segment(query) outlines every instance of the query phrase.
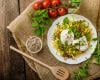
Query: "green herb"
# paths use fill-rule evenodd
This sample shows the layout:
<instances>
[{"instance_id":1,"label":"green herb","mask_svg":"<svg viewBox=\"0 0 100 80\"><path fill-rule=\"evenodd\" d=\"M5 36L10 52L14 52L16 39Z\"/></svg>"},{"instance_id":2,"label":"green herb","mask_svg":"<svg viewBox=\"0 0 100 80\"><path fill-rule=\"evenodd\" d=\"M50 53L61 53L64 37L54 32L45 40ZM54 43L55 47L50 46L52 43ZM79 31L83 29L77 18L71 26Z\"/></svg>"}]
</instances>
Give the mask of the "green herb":
<instances>
[{"instance_id":1,"label":"green herb","mask_svg":"<svg viewBox=\"0 0 100 80\"><path fill-rule=\"evenodd\" d=\"M74 27L72 27L69 29L71 33L72 32L73 32L75 37L76 38L80 38L81 37L81 33Z\"/></svg>"},{"instance_id":2,"label":"green herb","mask_svg":"<svg viewBox=\"0 0 100 80\"><path fill-rule=\"evenodd\" d=\"M68 44L69 43L65 42L64 47L64 52L68 46Z\"/></svg>"},{"instance_id":3,"label":"green herb","mask_svg":"<svg viewBox=\"0 0 100 80\"><path fill-rule=\"evenodd\" d=\"M94 38L91 40L96 41L98 40L98 38Z\"/></svg>"},{"instance_id":4,"label":"green herb","mask_svg":"<svg viewBox=\"0 0 100 80\"><path fill-rule=\"evenodd\" d=\"M44 27L40 27L36 29L35 29L34 33L38 36L43 36L45 33L46 28Z\"/></svg>"},{"instance_id":5,"label":"green herb","mask_svg":"<svg viewBox=\"0 0 100 80\"><path fill-rule=\"evenodd\" d=\"M75 7L79 6L79 5L81 1L82 0L71 0L71 2L72 6L76 6Z\"/></svg>"},{"instance_id":6,"label":"green herb","mask_svg":"<svg viewBox=\"0 0 100 80\"><path fill-rule=\"evenodd\" d=\"M64 25L69 23L69 19L66 17L65 19L64 17L63 23Z\"/></svg>"},{"instance_id":7,"label":"green herb","mask_svg":"<svg viewBox=\"0 0 100 80\"><path fill-rule=\"evenodd\" d=\"M48 15L48 10L46 9L42 10L38 10L35 12L33 17L32 18L32 27L36 29L35 30L34 33L39 36L43 36L45 33L46 28L47 30L47 26L51 24L51 20Z\"/></svg>"},{"instance_id":8,"label":"green herb","mask_svg":"<svg viewBox=\"0 0 100 80\"><path fill-rule=\"evenodd\" d=\"M78 2L79 3L82 1L80 0L71 0L71 2L76 3Z\"/></svg>"},{"instance_id":9,"label":"green herb","mask_svg":"<svg viewBox=\"0 0 100 80\"><path fill-rule=\"evenodd\" d=\"M85 35L88 41L91 41L91 35L92 34L88 33Z\"/></svg>"},{"instance_id":10,"label":"green herb","mask_svg":"<svg viewBox=\"0 0 100 80\"><path fill-rule=\"evenodd\" d=\"M96 58L96 63L99 64L100 64L100 37L97 38L98 42L98 43L93 56Z\"/></svg>"},{"instance_id":11,"label":"green herb","mask_svg":"<svg viewBox=\"0 0 100 80\"><path fill-rule=\"evenodd\" d=\"M32 23L32 27L35 27L33 28L39 27L39 25L37 21L35 21Z\"/></svg>"},{"instance_id":12,"label":"green herb","mask_svg":"<svg viewBox=\"0 0 100 80\"><path fill-rule=\"evenodd\" d=\"M74 80L82 80L88 76L89 75L88 70L89 66L88 68L90 61L91 63L91 59L87 61L84 63L85 64L81 66L77 72L75 72L74 76ZM100 64L100 37L96 38L93 40L98 40L98 44L93 56L96 58L97 64Z\"/></svg>"},{"instance_id":13,"label":"green herb","mask_svg":"<svg viewBox=\"0 0 100 80\"><path fill-rule=\"evenodd\" d=\"M75 43L75 46L79 46L80 45L80 41L79 43Z\"/></svg>"},{"instance_id":14,"label":"green herb","mask_svg":"<svg viewBox=\"0 0 100 80\"><path fill-rule=\"evenodd\" d=\"M84 80L82 79L87 77L89 73L88 72L88 67L89 69L88 65L90 61L86 61L79 69L78 71L74 73L75 75L74 76L74 80Z\"/></svg>"}]
</instances>

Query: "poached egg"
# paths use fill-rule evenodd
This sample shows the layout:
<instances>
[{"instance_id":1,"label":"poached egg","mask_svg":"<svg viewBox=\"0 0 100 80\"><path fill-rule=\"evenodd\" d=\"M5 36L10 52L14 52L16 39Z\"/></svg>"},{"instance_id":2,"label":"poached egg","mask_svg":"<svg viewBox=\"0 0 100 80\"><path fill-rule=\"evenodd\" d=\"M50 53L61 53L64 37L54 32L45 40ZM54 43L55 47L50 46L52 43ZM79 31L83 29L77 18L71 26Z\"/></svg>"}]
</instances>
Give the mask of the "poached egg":
<instances>
[{"instance_id":1,"label":"poached egg","mask_svg":"<svg viewBox=\"0 0 100 80\"><path fill-rule=\"evenodd\" d=\"M74 39L74 35L73 32L69 32L69 29L65 29L67 30L63 30L61 33L60 37L62 44L66 44L64 43L67 42L69 46L70 45L71 45Z\"/></svg>"},{"instance_id":2,"label":"poached egg","mask_svg":"<svg viewBox=\"0 0 100 80\"><path fill-rule=\"evenodd\" d=\"M60 35L60 37L62 44L65 44L67 42L68 45L76 45L76 46L75 47L81 51L86 51L88 48L88 44L87 40L85 36L81 37L80 38L75 40L74 37L74 33L69 31L69 29L65 29L67 30L63 30ZM77 45L75 44L79 44Z\"/></svg>"},{"instance_id":3,"label":"poached egg","mask_svg":"<svg viewBox=\"0 0 100 80\"><path fill-rule=\"evenodd\" d=\"M73 41L73 45L78 44L80 45L76 45L76 48L80 50L81 51L86 51L88 48L89 47L88 44L87 40L85 36L82 37L78 39Z\"/></svg>"}]
</instances>

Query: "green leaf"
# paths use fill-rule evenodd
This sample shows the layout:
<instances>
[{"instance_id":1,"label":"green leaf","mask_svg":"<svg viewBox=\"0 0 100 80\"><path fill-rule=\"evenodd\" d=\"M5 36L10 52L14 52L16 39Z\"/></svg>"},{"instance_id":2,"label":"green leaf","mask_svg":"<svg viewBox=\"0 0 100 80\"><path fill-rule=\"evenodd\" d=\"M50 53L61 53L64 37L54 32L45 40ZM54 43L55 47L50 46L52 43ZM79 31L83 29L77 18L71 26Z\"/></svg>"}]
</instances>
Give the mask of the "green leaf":
<instances>
[{"instance_id":1,"label":"green leaf","mask_svg":"<svg viewBox=\"0 0 100 80\"><path fill-rule=\"evenodd\" d=\"M35 32L35 34L39 36L43 36L45 33L46 27L47 29L46 25L51 25L51 20L48 15L48 10L46 9L42 9L44 10L39 10L35 11L34 15L32 19L32 24L33 28L36 28L34 32Z\"/></svg>"},{"instance_id":2,"label":"green leaf","mask_svg":"<svg viewBox=\"0 0 100 80\"><path fill-rule=\"evenodd\" d=\"M41 29L41 35L42 37L45 33L46 27L42 26Z\"/></svg>"},{"instance_id":3,"label":"green leaf","mask_svg":"<svg viewBox=\"0 0 100 80\"><path fill-rule=\"evenodd\" d=\"M63 23L64 25L69 23L69 19L66 17L63 21Z\"/></svg>"},{"instance_id":4,"label":"green leaf","mask_svg":"<svg viewBox=\"0 0 100 80\"><path fill-rule=\"evenodd\" d=\"M38 22L34 21L33 23L32 21L32 27L36 27L35 28L39 26Z\"/></svg>"},{"instance_id":5,"label":"green leaf","mask_svg":"<svg viewBox=\"0 0 100 80\"><path fill-rule=\"evenodd\" d=\"M90 41L91 39L91 35L92 34L88 33L86 35L87 40Z\"/></svg>"},{"instance_id":6,"label":"green leaf","mask_svg":"<svg viewBox=\"0 0 100 80\"><path fill-rule=\"evenodd\" d=\"M88 76L88 63L89 65L90 61L88 61L84 63L85 64L81 66L77 72L75 72L74 76L74 80L84 80L82 79Z\"/></svg>"},{"instance_id":7,"label":"green leaf","mask_svg":"<svg viewBox=\"0 0 100 80\"><path fill-rule=\"evenodd\" d=\"M41 30L40 29L36 29L34 32L37 36L41 36Z\"/></svg>"},{"instance_id":8,"label":"green leaf","mask_svg":"<svg viewBox=\"0 0 100 80\"><path fill-rule=\"evenodd\" d=\"M40 27L34 31L36 35L41 36L43 36L45 32L46 28L42 26L43 27Z\"/></svg>"},{"instance_id":9,"label":"green leaf","mask_svg":"<svg viewBox=\"0 0 100 80\"><path fill-rule=\"evenodd\" d=\"M71 0L71 2L76 3L80 3L82 1L80 0Z\"/></svg>"},{"instance_id":10,"label":"green leaf","mask_svg":"<svg viewBox=\"0 0 100 80\"><path fill-rule=\"evenodd\" d=\"M91 40L96 41L98 40L98 38L94 38Z\"/></svg>"},{"instance_id":11,"label":"green leaf","mask_svg":"<svg viewBox=\"0 0 100 80\"><path fill-rule=\"evenodd\" d=\"M100 64L100 37L97 38L98 42L98 43L94 53L93 56L96 60L96 64Z\"/></svg>"},{"instance_id":12,"label":"green leaf","mask_svg":"<svg viewBox=\"0 0 100 80\"><path fill-rule=\"evenodd\" d=\"M69 30L69 31L74 33L75 37L76 38L80 38L82 36L80 32L74 27L71 27Z\"/></svg>"}]
</instances>

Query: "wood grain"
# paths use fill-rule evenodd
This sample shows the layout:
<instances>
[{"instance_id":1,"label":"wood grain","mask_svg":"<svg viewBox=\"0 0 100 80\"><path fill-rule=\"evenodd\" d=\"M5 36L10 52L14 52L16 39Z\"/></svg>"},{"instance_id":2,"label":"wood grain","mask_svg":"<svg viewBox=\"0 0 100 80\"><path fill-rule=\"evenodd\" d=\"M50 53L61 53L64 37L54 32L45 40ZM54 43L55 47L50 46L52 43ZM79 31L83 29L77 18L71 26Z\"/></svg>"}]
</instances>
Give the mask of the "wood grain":
<instances>
[{"instance_id":1,"label":"wood grain","mask_svg":"<svg viewBox=\"0 0 100 80\"><path fill-rule=\"evenodd\" d=\"M0 68L0 73L1 77L0 79L4 79L5 77L5 80L9 79L12 80L41 80L37 77L36 73L33 72L26 63L24 63L23 59L16 54L9 54L12 53L16 53L11 51L9 51L9 43L16 46L14 40L13 39L10 34L7 33L6 27L9 23L11 21L25 9L28 5L28 4L32 2L34 0L12 0L14 1L10 0L0 0L1 4L0 2L0 15L2 14L2 16L0 16L0 23L1 24L3 25L0 25L0 53L1 53L0 60L1 58L0 65L1 65ZM56 66L57 65L63 66L69 69L72 74L74 70L78 69L78 65L70 65L64 64L58 61L53 57L55 56L52 56L50 52L48 52L49 50L47 46L47 44L44 45L44 51L43 49L42 54L37 55L39 56L34 56L45 63L49 64L50 65ZM85 2L83 3L85 4L87 4L83 6L83 9L80 9L81 14L89 18L94 24L95 25L97 25L97 22L98 22L100 22L100 20L98 21L97 20L98 14L98 9L99 11L98 6L100 4L97 4L96 6L95 1L97 1L99 3L99 0L89 0L88 4ZM54 76L52 76L52 74L46 69L38 64L35 63L35 66L37 71L39 75L42 80L55 80ZM32 62L32 68L34 68L34 64ZM92 5L91 2L91 1L93 1ZM91 16L89 16L90 14L91 11ZM85 0L83 1L88 1L86 0ZM91 67L94 68L94 66ZM86 7L88 6L89 8ZM12 43L13 41L14 43ZM94 8L91 8L92 7ZM50 57L47 57L48 56Z\"/></svg>"},{"instance_id":2,"label":"wood grain","mask_svg":"<svg viewBox=\"0 0 100 80\"><path fill-rule=\"evenodd\" d=\"M100 38L100 1L99 3L99 10L98 15L99 13L97 23L98 23L97 26L97 30Z\"/></svg>"},{"instance_id":3,"label":"wood grain","mask_svg":"<svg viewBox=\"0 0 100 80\"><path fill-rule=\"evenodd\" d=\"M11 33L9 33L9 32L6 28L7 25L19 15L18 2L18 0L0 0L0 80L25 80L25 76L24 72L25 74L24 70L25 72L24 67L24 60L21 58L23 57L21 57L14 52L9 50L9 46L10 44L16 46L16 44L11 35Z\"/></svg>"}]
</instances>

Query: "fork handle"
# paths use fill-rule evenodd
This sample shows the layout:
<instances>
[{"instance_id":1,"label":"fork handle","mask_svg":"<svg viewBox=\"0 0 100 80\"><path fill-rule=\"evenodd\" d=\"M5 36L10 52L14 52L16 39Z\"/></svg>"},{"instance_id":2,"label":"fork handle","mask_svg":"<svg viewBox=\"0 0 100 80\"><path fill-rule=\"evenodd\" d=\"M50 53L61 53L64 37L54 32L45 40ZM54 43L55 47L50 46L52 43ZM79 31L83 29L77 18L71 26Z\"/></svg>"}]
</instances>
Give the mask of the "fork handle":
<instances>
[{"instance_id":1,"label":"fork handle","mask_svg":"<svg viewBox=\"0 0 100 80\"><path fill-rule=\"evenodd\" d=\"M27 58L31 59L31 60L36 62L47 68L51 70L52 67L42 62L31 56L23 52L16 48L12 46L10 46L10 49L14 51L15 51L23 56L27 57Z\"/></svg>"}]
</instances>

